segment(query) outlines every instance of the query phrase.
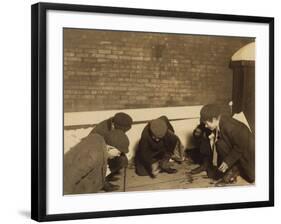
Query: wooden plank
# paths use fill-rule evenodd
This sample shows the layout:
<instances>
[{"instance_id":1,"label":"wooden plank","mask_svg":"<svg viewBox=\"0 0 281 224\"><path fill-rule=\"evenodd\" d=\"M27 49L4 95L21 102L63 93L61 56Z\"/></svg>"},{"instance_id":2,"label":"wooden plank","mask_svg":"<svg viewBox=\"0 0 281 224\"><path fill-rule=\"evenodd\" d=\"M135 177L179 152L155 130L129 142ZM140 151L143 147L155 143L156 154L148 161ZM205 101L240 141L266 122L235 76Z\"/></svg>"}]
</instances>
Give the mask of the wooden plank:
<instances>
[{"instance_id":1,"label":"wooden plank","mask_svg":"<svg viewBox=\"0 0 281 224\"><path fill-rule=\"evenodd\" d=\"M207 177L206 172L203 172L199 174L193 175L189 174L191 170L199 165L194 164L190 161L185 161L181 164L173 163L174 168L178 169L178 172L174 174L160 173L153 179L147 176L138 176L135 172L134 168L132 165L127 168L126 177L126 192L135 191L144 191L159 190L178 189L201 188L215 187L215 181ZM235 184L227 185L228 186L240 186L249 185L245 180L238 176L237 182ZM123 173L119 174L120 180L111 183L120 185L119 193L123 190Z\"/></svg>"}]
</instances>

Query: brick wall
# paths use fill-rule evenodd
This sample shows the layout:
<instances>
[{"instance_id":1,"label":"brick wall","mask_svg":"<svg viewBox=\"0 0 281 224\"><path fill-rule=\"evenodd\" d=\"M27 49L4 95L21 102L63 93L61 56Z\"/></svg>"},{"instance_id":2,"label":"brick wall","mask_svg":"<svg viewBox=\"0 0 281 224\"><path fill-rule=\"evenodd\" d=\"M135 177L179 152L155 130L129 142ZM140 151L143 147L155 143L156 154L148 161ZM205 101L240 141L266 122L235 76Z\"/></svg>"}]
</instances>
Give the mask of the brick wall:
<instances>
[{"instance_id":1,"label":"brick wall","mask_svg":"<svg viewBox=\"0 0 281 224\"><path fill-rule=\"evenodd\" d=\"M80 29L64 29L64 112L118 109L198 105L213 102L223 103L231 100L232 86L232 71L229 67L230 58L241 47L255 39L251 38L244 38L186 35L162 34L151 33L131 32L104 31Z\"/></svg>"}]
</instances>

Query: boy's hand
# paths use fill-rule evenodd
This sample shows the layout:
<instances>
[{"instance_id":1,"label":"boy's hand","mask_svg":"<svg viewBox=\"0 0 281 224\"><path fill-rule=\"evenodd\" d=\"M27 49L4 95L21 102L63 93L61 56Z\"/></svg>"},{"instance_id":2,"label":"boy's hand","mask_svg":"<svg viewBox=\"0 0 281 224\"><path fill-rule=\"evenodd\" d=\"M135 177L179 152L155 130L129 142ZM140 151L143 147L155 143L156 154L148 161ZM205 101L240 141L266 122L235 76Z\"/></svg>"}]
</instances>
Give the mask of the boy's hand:
<instances>
[{"instance_id":1,"label":"boy's hand","mask_svg":"<svg viewBox=\"0 0 281 224\"><path fill-rule=\"evenodd\" d=\"M200 128L196 128L194 131L194 136L196 137L200 137L202 134L202 130Z\"/></svg>"},{"instance_id":2,"label":"boy's hand","mask_svg":"<svg viewBox=\"0 0 281 224\"><path fill-rule=\"evenodd\" d=\"M222 172L225 173L228 168L229 168L227 164L228 163L223 162L222 163L218 169Z\"/></svg>"},{"instance_id":3,"label":"boy's hand","mask_svg":"<svg viewBox=\"0 0 281 224\"><path fill-rule=\"evenodd\" d=\"M109 145L107 145L108 154L108 158L111 159L113 159L115 157L120 156L120 154L121 154L119 150Z\"/></svg>"}]
</instances>

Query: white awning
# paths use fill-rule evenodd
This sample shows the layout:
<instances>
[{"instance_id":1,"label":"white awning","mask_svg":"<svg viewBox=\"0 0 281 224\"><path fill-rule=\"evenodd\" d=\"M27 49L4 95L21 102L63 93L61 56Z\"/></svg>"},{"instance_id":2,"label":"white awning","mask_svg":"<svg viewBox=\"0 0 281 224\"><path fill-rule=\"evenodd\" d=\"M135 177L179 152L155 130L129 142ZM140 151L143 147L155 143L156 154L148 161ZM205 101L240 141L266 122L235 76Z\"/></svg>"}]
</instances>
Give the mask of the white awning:
<instances>
[{"instance_id":1,"label":"white awning","mask_svg":"<svg viewBox=\"0 0 281 224\"><path fill-rule=\"evenodd\" d=\"M244 60L251 61L255 61L255 42L251 42L253 43L250 43L241 48L232 56L231 60L234 61L239 61Z\"/></svg>"}]
</instances>

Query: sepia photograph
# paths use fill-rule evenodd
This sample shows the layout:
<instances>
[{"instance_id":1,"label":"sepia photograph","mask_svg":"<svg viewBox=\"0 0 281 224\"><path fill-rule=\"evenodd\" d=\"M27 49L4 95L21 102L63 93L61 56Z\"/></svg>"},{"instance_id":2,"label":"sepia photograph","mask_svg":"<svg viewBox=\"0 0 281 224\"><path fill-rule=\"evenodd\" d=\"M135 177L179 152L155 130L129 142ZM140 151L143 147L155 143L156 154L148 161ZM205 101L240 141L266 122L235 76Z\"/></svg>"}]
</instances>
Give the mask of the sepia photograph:
<instances>
[{"instance_id":1,"label":"sepia photograph","mask_svg":"<svg viewBox=\"0 0 281 224\"><path fill-rule=\"evenodd\" d=\"M32 6L32 121L32 219L46 221L157 214L274 206L274 18L263 17L162 10L46 3L39 3Z\"/></svg>"},{"instance_id":2,"label":"sepia photograph","mask_svg":"<svg viewBox=\"0 0 281 224\"><path fill-rule=\"evenodd\" d=\"M73 28L63 27L63 183L63 195L112 193L146 191L154 192L164 190L250 186L255 186L255 156L255 36L227 36L165 33Z\"/></svg>"}]
</instances>

